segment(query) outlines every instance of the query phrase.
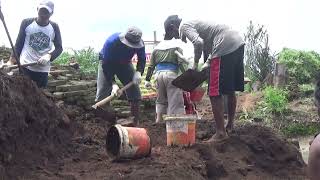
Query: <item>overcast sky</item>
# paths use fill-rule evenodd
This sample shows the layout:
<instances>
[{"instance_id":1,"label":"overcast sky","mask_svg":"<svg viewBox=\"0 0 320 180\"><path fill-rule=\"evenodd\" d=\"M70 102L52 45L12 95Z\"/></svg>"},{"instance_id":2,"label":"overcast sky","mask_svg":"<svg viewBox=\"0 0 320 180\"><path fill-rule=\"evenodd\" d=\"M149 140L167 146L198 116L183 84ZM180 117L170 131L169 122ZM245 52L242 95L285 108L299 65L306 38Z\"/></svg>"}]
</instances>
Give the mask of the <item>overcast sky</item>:
<instances>
[{"instance_id":1,"label":"overcast sky","mask_svg":"<svg viewBox=\"0 0 320 180\"><path fill-rule=\"evenodd\" d=\"M153 31L157 31L157 40L162 39L163 35L163 22L168 15L177 14L185 20L199 19L208 20L229 25L244 34L250 20L255 23L264 24L269 33L270 37L271 48L278 51L285 47L307 50L315 50L320 52L320 15L319 10L320 4L320 0L133 0L92 0L88 1L84 0L52 0L55 4L55 10L51 19L59 24L62 36L64 49L70 48L79 49L90 46L99 52L105 40L111 33L124 31L129 26L134 25L143 29L143 40L153 40ZM37 10L38 0L1 0L2 9L8 27L13 40L15 42L19 28L22 19L37 16ZM0 26L0 45L4 45L9 46L9 42L5 33L3 26Z\"/></svg>"}]
</instances>

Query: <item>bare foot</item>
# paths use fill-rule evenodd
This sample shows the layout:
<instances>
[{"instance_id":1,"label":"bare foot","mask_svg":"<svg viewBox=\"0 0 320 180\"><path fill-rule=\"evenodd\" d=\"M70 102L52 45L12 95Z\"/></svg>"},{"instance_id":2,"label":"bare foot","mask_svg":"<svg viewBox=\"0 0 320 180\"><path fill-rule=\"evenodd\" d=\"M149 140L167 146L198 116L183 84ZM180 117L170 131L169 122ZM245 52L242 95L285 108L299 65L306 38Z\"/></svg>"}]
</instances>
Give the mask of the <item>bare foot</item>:
<instances>
[{"instance_id":1,"label":"bare foot","mask_svg":"<svg viewBox=\"0 0 320 180\"><path fill-rule=\"evenodd\" d=\"M215 134L209 139L203 142L208 143L221 142L227 139L228 139L228 135L226 133L222 134L219 134L217 133Z\"/></svg>"}]
</instances>

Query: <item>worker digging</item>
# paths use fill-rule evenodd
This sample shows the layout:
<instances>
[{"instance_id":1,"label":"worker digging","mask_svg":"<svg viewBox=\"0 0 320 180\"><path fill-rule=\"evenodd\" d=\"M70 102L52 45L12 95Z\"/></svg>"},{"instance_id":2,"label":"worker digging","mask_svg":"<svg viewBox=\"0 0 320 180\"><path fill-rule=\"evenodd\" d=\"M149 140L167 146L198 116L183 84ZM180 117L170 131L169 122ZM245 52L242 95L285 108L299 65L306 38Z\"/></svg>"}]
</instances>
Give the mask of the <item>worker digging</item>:
<instances>
[{"instance_id":1,"label":"worker digging","mask_svg":"<svg viewBox=\"0 0 320 180\"><path fill-rule=\"evenodd\" d=\"M61 29L54 20L54 15L64 10L57 1L43 0L34 5L35 17L23 19L19 26L18 22L10 22L10 28L16 25L19 29L15 44L12 43L3 10L7 6L8 0L1 0L0 5L0 18L11 48L0 47L0 180L39 179L49 180L62 179L96 180L101 179L209 179L319 179L319 169L320 137L317 133L310 142L310 155L308 161L304 160L299 148L277 131L259 122L241 122L237 120L250 115L243 109L240 115L239 107L245 106L248 100L253 99L249 93L245 92L245 84L252 86L252 81L245 78L245 58L246 39L242 38L241 33L224 24L211 22L199 19L187 20L176 14L170 15L160 21L153 22L164 32L161 42L156 40L156 33L151 47L145 25L136 21L114 28L112 33L100 38L103 43L99 47L99 52L92 51L77 51L62 47L69 44L65 27L65 22L61 22ZM320 116L319 79L315 87L313 112ZM71 11L77 12L76 7L84 2L77 2ZM130 17L125 12L122 7L121 11L125 17ZM87 5L87 9L99 8ZM154 96L149 95L152 90Z\"/></svg>"}]
</instances>

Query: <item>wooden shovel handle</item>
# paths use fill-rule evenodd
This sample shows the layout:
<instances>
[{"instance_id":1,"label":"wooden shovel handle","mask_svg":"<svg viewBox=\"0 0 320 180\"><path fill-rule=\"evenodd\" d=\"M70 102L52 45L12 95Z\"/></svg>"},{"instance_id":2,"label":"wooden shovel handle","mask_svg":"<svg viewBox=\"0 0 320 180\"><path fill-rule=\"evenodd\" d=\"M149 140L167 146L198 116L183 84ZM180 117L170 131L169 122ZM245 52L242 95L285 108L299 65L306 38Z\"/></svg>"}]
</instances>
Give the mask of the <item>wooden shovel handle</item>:
<instances>
[{"instance_id":1,"label":"wooden shovel handle","mask_svg":"<svg viewBox=\"0 0 320 180\"><path fill-rule=\"evenodd\" d=\"M37 64L37 62L31 62L33 63L28 63L20 65L20 67L23 67L32 66ZM19 67L17 66L19 65L14 65L7 67L11 70Z\"/></svg>"},{"instance_id":2,"label":"wooden shovel handle","mask_svg":"<svg viewBox=\"0 0 320 180\"><path fill-rule=\"evenodd\" d=\"M101 106L109 102L113 99L114 99L115 95L113 94L111 94L111 95L100 101L93 105L92 107L95 109L99 106ZM122 88L117 91L124 91L131 87L131 86L135 83L131 82L129 83Z\"/></svg>"}]
</instances>

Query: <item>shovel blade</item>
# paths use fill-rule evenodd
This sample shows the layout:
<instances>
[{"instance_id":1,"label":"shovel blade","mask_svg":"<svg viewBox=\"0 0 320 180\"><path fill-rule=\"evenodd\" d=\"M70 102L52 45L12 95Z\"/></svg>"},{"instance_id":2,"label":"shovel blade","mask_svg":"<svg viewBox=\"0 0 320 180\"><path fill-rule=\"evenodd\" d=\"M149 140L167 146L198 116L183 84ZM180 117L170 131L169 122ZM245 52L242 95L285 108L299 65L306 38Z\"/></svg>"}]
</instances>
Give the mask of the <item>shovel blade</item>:
<instances>
[{"instance_id":1,"label":"shovel blade","mask_svg":"<svg viewBox=\"0 0 320 180\"><path fill-rule=\"evenodd\" d=\"M103 119L113 125L114 124L116 123L116 112L110 107L104 108L97 106L98 107L94 108L93 107L95 115Z\"/></svg>"},{"instance_id":2,"label":"shovel blade","mask_svg":"<svg viewBox=\"0 0 320 180\"><path fill-rule=\"evenodd\" d=\"M208 68L201 71L200 72L195 70L189 69L172 81L172 85L173 85L185 91L191 92L192 91L201 85L204 81L208 79L208 73L209 69Z\"/></svg>"}]
</instances>

